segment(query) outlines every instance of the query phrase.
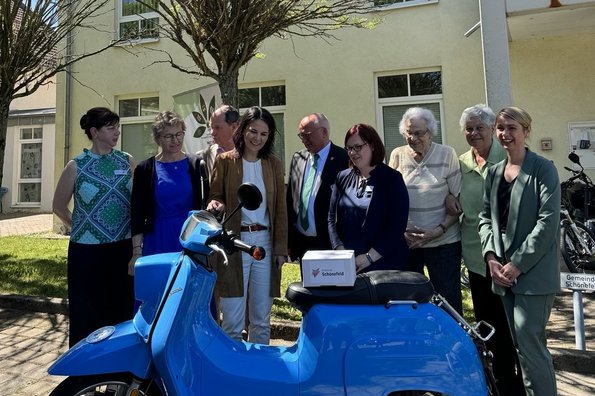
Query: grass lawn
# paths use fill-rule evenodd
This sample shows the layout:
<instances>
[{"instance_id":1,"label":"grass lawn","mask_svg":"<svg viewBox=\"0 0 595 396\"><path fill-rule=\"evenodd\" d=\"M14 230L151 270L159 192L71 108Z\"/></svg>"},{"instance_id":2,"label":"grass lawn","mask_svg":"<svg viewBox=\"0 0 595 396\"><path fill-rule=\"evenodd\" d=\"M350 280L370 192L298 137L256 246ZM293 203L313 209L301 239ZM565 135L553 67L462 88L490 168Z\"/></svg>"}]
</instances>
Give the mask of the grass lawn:
<instances>
[{"instance_id":1,"label":"grass lawn","mask_svg":"<svg viewBox=\"0 0 595 396\"><path fill-rule=\"evenodd\" d=\"M67 298L66 277L66 260L68 240L64 238L57 238L50 234L7 237L0 237L0 294L12 294ZM283 295L289 283L300 280L300 266L289 263L283 267L281 291L283 297L275 299L272 313L273 319L301 320L301 313L290 305ZM474 322L470 292L463 287L463 301L466 321Z\"/></svg>"}]
</instances>

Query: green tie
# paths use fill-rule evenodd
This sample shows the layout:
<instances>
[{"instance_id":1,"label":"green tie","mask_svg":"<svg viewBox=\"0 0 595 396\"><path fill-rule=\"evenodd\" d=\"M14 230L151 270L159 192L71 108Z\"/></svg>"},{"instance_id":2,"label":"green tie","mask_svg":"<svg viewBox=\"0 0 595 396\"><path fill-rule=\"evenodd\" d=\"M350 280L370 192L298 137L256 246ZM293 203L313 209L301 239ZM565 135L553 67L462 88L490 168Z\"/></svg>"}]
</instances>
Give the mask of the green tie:
<instances>
[{"instance_id":1,"label":"green tie","mask_svg":"<svg viewBox=\"0 0 595 396\"><path fill-rule=\"evenodd\" d=\"M313 158L312 165L308 173L308 176L303 186L301 198L300 223L301 222L302 229L307 230L309 226L308 215L308 206L310 198L314 184L319 156L318 154L314 154Z\"/></svg>"}]
</instances>

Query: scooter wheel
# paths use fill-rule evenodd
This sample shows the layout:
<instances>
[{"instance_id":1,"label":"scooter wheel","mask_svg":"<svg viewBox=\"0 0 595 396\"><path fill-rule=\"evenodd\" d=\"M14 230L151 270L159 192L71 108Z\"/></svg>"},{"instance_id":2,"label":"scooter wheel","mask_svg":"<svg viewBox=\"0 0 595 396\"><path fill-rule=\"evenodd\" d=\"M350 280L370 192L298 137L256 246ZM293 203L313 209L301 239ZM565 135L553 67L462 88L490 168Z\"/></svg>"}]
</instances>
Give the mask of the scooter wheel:
<instances>
[{"instance_id":1,"label":"scooter wheel","mask_svg":"<svg viewBox=\"0 0 595 396\"><path fill-rule=\"evenodd\" d=\"M55 388L50 394L50 396L80 396L103 395L115 395L126 394L132 382L132 376L128 374L118 373L113 374L82 376L76 376L68 377ZM161 396L161 393L156 386L144 386L142 384L137 395L144 396Z\"/></svg>"}]
</instances>

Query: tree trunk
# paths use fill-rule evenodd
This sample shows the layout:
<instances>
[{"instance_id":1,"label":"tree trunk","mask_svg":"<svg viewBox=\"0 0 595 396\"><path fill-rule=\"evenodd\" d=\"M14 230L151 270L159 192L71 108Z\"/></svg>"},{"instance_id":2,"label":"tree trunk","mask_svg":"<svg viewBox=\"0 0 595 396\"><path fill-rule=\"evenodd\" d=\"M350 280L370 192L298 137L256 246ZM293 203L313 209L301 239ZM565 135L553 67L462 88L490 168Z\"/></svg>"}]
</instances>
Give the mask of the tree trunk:
<instances>
[{"instance_id":1,"label":"tree trunk","mask_svg":"<svg viewBox=\"0 0 595 396\"><path fill-rule=\"evenodd\" d=\"M2 186L3 174L4 159L6 146L6 141L8 121L9 112L10 100L5 100L0 97L0 186Z\"/></svg>"},{"instance_id":2,"label":"tree trunk","mask_svg":"<svg viewBox=\"0 0 595 396\"><path fill-rule=\"evenodd\" d=\"M238 85L239 71L230 71L226 72L224 71L219 74L219 82L218 80L221 95L222 103L233 106L237 108L239 104Z\"/></svg>"}]
</instances>

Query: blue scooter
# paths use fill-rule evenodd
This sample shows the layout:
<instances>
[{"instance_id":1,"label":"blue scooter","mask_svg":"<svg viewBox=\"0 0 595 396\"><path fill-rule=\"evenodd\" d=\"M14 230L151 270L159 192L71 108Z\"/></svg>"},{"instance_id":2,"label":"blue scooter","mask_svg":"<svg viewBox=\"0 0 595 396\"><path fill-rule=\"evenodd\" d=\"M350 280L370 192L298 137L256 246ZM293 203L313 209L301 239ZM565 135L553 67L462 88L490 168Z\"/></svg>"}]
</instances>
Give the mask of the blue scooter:
<instances>
[{"instance_id":1,"label":"blue scooter","mask_svg":"<svg viewBox=\"0 0 595 396\"><path fill-rule=\"evenodd\" d=\"M240 251L261 259L265 253L261 248L247 245L232 234L208 211L193 211L185 223L180 238L185 251L144 257L138 260L135 267L135 297L143 303L131 321L98 329L61 356L48 370L50 374L68 376L50 395L264 395L381 395L385 396L440 395L476 396L496 394L489 362L489 352L485 351L478 327L469 326L441 297L436 295L429 280L421 274L397 271L377 271L359 275L353 288L304 288L301 283L291 283L286 294L288 300L303 312L302 326L296 343L288 347L243 343L230 339L216 323L210 311L210 302L216 277L206 258L216 251L225 255ZM230 216L241 207L254 211L260 204L263 197L254 185L243 184L238 191L239 205Z\"/></svg>"}]
</instances>

